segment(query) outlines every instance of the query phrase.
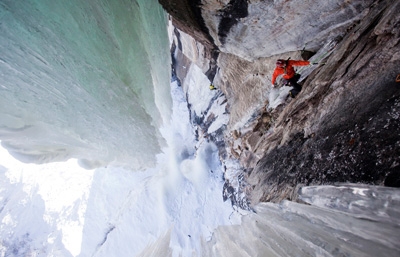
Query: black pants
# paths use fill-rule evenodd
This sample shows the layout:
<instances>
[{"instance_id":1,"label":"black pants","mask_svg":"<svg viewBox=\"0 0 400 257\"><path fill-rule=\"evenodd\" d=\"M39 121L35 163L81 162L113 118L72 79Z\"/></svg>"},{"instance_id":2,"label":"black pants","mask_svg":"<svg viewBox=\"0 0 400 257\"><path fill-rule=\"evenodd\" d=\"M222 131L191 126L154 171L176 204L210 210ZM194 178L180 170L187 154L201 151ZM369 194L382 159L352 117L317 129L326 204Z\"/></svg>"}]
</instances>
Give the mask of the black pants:
<instances>
[{"instance_id":1,"label":"black pants","mask_svg":"<svg viewBox=\"0 0 400 257\"><path fill-rule=\"evenodd\" d=\"M301 90L302 88L303 87L296 82L300 79L300 74L295 74L295 76L288 80L285 80L284 83L285 86L290 86L294 88L289 92L290 96L294 98Z\"/></svg>"}]
</instances>

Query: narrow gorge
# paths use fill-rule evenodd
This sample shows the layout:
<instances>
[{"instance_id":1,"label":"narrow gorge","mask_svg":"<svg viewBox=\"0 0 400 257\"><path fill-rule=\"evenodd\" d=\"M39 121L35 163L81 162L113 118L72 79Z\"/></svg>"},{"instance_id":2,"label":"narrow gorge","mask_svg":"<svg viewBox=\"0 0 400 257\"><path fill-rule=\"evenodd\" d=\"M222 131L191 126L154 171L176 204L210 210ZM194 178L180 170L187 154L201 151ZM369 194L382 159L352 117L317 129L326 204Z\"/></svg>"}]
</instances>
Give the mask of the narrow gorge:
<instances>
[{"instance_id":1,"label":"narrow gorge","mask_svg":"<svg viewBox=\"0 0 400 257\"><path fill-rule=\"evenodd\" d=\"M400 1L396 0L124 0L71 1L37 0L3 0L0 7L0 256L97 256L117 257L146 256L210 256L214 257L273 256L400 256L400 53ZM271 84L278 59L308 60L310 65L296 67L302 89L294 99L289 94L291 88L279 77L276 84Z\"/></svg>"},{"instance_id":2,"label":"narrow gorge","mask_svg":"<svg viewBox=\"0 0 400 257\"><path fill-rule=\"evenodd\" d=\"M260 202L279 202L284 199L298 201L297 192L301 186L347 183L399 186L400 142L399 116L400 110L400 84L396 79L400 71L400 49L399 40L400 16L396 11L400 6L399 1L330 1L323 4L316 1L245 1L240 0L224 1L159 1L169 13L175 29L172 51L175 72L185 91L189 91L186 77L189 65L195 65L202 71L225 99L229 122L218 130L211 133L207 131L213 120L213 115L207 114L209 124L204 120L198 130L219 145L222 160L236 160L244 172L235 173L235 178L226 181L224 196L231 198L233 203L239 203L238 195L246 195L247 203L242 203L242 207L254 206ZM289 59L309 59L314 65L297 70L302 76L303 91L295 98L287 97L288 87L271 88L271 76L277 59Z\"/></svg>"}]
</instances>

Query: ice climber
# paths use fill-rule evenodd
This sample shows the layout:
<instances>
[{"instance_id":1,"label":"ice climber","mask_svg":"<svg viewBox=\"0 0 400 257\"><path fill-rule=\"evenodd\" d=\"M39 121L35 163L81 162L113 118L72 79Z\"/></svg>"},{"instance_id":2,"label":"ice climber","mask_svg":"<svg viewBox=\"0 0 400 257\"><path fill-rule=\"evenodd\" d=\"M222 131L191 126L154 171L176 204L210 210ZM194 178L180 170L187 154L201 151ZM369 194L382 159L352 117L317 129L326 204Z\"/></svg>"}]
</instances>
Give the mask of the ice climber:
<instances>
[{"instance_id":1,"label":"ice climber","mask_svg":"<svg viewBox=\"0 0 400 257\"><path fill-rule=\"evenodd\" d=\"M273 73L272 78L272 85L274 88L277 77L283 74L284 85L288 86L292 86L294 88L288 93L292 96L290 97L295 97L301 90L301 86L296 82L300 79L300 74L296 74L295 70L294 70L293 66L305 66L310 65L310 61L294 60L287 60L279 59L276 63L276 67Z\"/></svg>"}]
</instances>

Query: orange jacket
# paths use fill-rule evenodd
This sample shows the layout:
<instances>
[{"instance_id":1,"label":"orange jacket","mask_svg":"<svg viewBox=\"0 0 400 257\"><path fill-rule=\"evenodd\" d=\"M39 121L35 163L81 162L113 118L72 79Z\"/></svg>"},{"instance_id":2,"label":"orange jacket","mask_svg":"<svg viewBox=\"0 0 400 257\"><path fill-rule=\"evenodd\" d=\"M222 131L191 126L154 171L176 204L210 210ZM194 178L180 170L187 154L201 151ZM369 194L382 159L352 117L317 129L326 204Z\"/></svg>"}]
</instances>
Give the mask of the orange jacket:
<instances>
[{"instance_id":1,"label":"orange jacket","mask_svg":"<svg viewBox=\"0 0 400 257\"><path fill-rule=\"evenodd\" d=\"M276 67L272 76L272 84L274 84L278 76L284 74L283 77L284 79L288 80L294 77L295 73L293 66L306 66L310 64L310 62L308 61L301 61L293 60L289 60L287 61L287 65L285 68L277 67Z\"/></svg>"}]
</instances>

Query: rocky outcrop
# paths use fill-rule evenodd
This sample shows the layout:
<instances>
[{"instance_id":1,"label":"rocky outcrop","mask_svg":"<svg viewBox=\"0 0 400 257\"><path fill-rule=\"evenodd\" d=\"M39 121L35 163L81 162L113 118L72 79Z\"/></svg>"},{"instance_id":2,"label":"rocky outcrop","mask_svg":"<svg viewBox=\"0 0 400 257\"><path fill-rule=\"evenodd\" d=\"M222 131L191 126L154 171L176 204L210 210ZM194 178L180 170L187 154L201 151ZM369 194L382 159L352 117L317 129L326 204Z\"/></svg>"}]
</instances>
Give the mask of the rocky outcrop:
<instances>
[{"instance_id":1,"label":"rocky outcrop","mask_svg":"<svg viewBox=\"0 0 400 257\"><path fill-rule=\"evenodd\" d=\"M217 46L221 52L233 54L247 60L252 60L298 50L306 46L310 49L317 50L330 38L344 33L346 29L366 15L365 10L375 1L347 1L339 0L326 2L312 1L305 2L300 0L291 1L233 0L199 0L195 1L181 0L158 0L173 18L174 25L200 42L210 47Z\"/></svg>"},{"instance_id":2,"label":"rocky outcrop","mask_svg":"<svg viewBox=\"0 0 400 257\"><path fill-rule=\"evenodd\" d=\"M369 12L367 7L374 1L332 1L322 4L317 1L310 1L306 3L302 1L249 1L235 0L227 1L205 0L201 1L169 0L158 0L172 16L172 22L182 33L190 36L197 42L180 46L181 51L185 57L198 65L201 59L211 60L206 71L213 75L207 77L228 95L231 108L231 117L230 124L233 129L243 124L259 108L258 103L263 102L267 99L270 82L270 74L273 69L277 54L282 58L292 57L292 59L301 57L298 51L305 47L309 50L317 50L327 42L345 33ZM303 35L302 39L291 35L295 33ZM199 66L204 70L204 62ZM188 41L186 36L181 42Z\"/></svg>"},{"instance_id":3,"label":"rocky outcrop","mask_svg":"<svg viewBox=\"0 0 400 257\"><path fill-rule=\"evenodd\" d=\"M372 8L366 18L346 36L323 66L310 75L304 84L302 93L293 101L287 105L278 117L274 125L274 132L266 137L255 152L259 151L265 154L247 179L252 186L252 201L278 201L285 198L291 198L294 189L298 185L323 184L335 182L354 182L382 184L385 177L391 172L400 168L400 126L400 100L399 83L395 81L400 65L400 33L400 18L393 10L394 6L382 1ZM396 8L400 7L398 2Z\"/></svg>"},{"instance_id":4,"label":"rocky outcrop","mask_svg":"<svg viewBox=\"0 0 400 257\"><path fill-rule=\"evenodd\" d=\"M284 199L296 200L297 190L301 185L328 184L339 182L355 182L375 184L381 184L390 172L392 181L396 181L400 162L399 114L400 110L399 83L394 80L400 71L399 38L400 16L394 11L400 8L400 3L389 1L331 1L322 4L316 1L231 1L204 0L190 6L198 14L188 21L183 17L170 12L178 29L191 35L196 43L187 44L179 49L182 54L178 63L195 63L206 73L215 70L209 78L223 93L227 100L226 108L230 115L225 132L226 159L237 159L244 171L237 175L241 190L246 193L252 204L262 201L278 202ZM272 89L270 85L271 76L276 58L300 58L303 47L318 53L312 58L319 65L299 71L303 76L303 91L294 99L285 99L279 104L272 104L275 94L284 94L289 89ZM185 78L183 67L178 67L178 77ZM193 28L194 21L198 24L197 30L191 31L186 27ZM208 39L201 49L197 43L205 41L201 37ZM181 6L175 5L174 10L180 11ZM198 38L195 33L205 34ZM232 191L227 183L227 191Z\"/></svg>"},{"instance_id":5,"label":"rocky outcrop","mask_svg":"<svg viewBox=\"0 0 400 257\"><path fill-rule=\"evenodd\" d=\"M201 0L159 0L159 2L164 8L173 18L173 25L178 28L182 31L189 34L199 42L205 46L209 49L213 49L215 47L213 42L204 23L204 19L202 18L200 4L201 6Z\"/></svg>"}]
</instances>

